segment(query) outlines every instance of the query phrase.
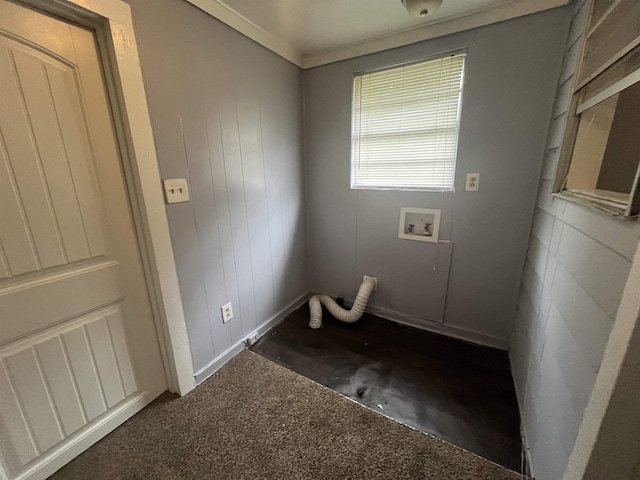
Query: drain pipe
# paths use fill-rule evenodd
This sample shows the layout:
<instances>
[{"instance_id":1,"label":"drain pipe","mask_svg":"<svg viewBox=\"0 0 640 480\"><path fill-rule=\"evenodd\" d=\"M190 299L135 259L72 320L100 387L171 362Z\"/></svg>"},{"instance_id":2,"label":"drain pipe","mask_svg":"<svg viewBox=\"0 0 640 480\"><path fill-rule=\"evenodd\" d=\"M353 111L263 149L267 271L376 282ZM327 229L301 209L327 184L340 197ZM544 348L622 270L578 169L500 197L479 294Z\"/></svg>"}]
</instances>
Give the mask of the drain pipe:
<instances>
[{"instance_id":1,"label":"drain pipe","mask_svg":"<svg viewBox=\"0 0 640 480\"><path fill-rule=\"evenodd\" d=\"M377 277L363 276L363 282L360 286L358 292L351 310L347 310L342 308L336 303L334 299L326 295L315 295L309 300L310 316L309 326L313 329L319 329L322 325L322 305L324 305L335 318L343 322L349 323L353 323L359 320L362 316L366 307L370 295L377 287Z\"/></svg>"}]
</instances>

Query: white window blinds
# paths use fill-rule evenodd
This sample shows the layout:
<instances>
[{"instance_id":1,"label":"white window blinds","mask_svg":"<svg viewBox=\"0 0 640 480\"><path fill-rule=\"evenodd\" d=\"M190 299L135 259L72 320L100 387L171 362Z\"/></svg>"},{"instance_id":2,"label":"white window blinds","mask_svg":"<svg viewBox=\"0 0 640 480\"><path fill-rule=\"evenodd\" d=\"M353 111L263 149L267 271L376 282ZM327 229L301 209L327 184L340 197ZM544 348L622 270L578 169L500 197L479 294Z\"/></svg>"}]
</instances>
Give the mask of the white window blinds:
<instances>
[{"instance_id":1,"label":"white window blinds","mask_svg":"<svg viewBox=\"0 0 640 480\"><path fill-rule=\"evenodd\" d=\"M354 76L352 131L352 188L420 189L425 190L453 190L457 147L459 117L465 54L457 54L451 56Z\"/></svg>"}]
</instances>

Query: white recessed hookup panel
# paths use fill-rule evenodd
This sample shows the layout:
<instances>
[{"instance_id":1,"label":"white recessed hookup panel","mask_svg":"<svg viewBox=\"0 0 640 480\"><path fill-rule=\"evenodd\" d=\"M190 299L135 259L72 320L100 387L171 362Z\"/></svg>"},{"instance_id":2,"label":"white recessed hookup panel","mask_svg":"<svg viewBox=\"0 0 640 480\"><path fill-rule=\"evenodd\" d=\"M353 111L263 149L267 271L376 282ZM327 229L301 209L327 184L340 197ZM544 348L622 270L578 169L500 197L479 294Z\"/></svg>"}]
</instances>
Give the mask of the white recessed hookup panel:
<instances>
[{"instance_id":1,"label":"white recessed hookup panel","mask_svg":"<svg viewBox=\"0 0 640 480\"><path fill-rule=\"evenodd\" d=\"M400 214L399 231L398 238L425 242L436 243L438 242L441 213L440 209L417 208L409 207L402 207Z\"/></svg>"}]
</instances>

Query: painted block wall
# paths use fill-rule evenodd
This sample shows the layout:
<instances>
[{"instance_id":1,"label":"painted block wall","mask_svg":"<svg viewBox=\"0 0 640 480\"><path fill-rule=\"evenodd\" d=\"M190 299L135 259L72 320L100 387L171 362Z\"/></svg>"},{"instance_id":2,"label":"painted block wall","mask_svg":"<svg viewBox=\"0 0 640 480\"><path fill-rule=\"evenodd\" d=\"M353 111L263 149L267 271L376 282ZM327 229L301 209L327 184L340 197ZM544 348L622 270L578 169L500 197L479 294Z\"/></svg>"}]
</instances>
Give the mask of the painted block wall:
<instances>
[{"instance_id":1,"label":"painted block wall","mask_svg":"<svg viewBox=\"0 0 640 480\"><path fill-rule=\"evenodd\" d=\"M380 286L371 299L372 311L402 321L506 349L515 311L548 127L570 19L569 6L388 51L331 64L304 71L305 133L308 244L310 285L313 291L354 298L363 274L377 275ZM468 50L454 194L350 189L352 77L355 72L464 49ZM398 239L399 212L402 207L442 208L441 238L452 241L452 256L447 245L437 245ZM466 172L481 172L480 191L475 193L463 191Z\"/></svg>"},{"instance_id":2,"label":"painted block wall","mask_svg":"<svg viewBox=\"0 0 640 480\"><path fill-rule=\"evenodd\" d=\"M178 0L130 0L162 178L188 178L192 201L166 206L197 381L203 379L215 366L221 355L278 314L307 291L304 196L301 70L184 1ZM221 320L220 306L233 302L234 319L224 325Z\"/></svg>"},{"instance_id":3,"label":"painted block wall","mask_svg":"<svg viewBox=\"0 0 640 480\"><path fill-rule=\"evenodd\" d=\"M588 1L580 0L572 5L572 18L549 131L538 195L518 303L518 310L511 341L510 355L523 423L523 430L533 473L537 480L559 480L564 473L589 399L627 278L640 233L638 222L617 220L588 207L577 205L550 194L575 81L574 77L583 42L589 7Z\"/></svg>"}]
</instances>

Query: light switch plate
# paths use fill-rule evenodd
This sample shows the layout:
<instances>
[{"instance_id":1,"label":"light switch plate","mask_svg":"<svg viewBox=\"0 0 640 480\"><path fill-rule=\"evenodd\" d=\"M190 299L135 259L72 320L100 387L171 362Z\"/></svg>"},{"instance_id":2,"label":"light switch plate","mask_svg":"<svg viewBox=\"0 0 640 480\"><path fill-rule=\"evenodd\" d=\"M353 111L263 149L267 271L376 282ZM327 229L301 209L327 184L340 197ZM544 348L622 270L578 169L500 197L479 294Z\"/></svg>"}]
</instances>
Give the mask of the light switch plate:
<instances>
[{"instance_id":1,"label":"light switch plate","mask_svg":"<svg viewBox=\"0 0 640 480\"><path fill-rule=\"evenodd\" d=\"M481 173L467 173L466 176L465 191L467 191L474 192L479 190L480 174Z\"/></svg>"},{"instance_id":2,"label":"light switch plate","mask_svg":"<svg viewBox=\"0 0 640 480\"><path fill-rule=\"evenodd\" d=\"M189 200L189 194L188 187L186 179L165 179L163 182L164 186L166 201L167 204L186 202L190 201Z\"/></svg>"}]
</instances>

